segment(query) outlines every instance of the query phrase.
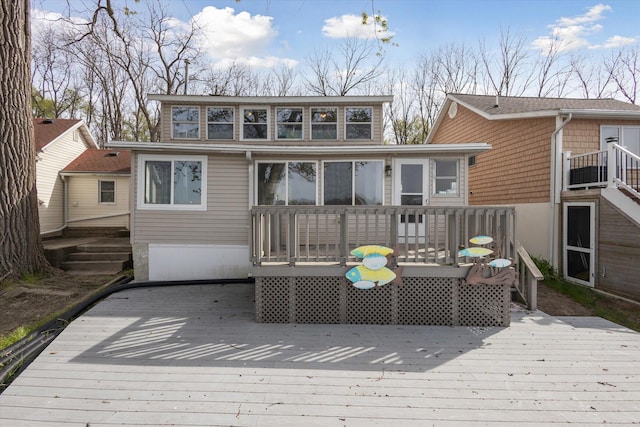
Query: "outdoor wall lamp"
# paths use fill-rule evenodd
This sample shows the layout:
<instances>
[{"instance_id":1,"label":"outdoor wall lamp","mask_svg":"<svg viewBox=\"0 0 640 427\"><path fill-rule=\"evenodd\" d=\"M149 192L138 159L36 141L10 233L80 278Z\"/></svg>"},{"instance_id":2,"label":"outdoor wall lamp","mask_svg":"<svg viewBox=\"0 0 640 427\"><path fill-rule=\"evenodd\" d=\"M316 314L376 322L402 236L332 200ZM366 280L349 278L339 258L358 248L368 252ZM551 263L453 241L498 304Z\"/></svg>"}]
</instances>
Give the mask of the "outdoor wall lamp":
<instances>
[{"instance_id":1,"label":"outdoor wall lamp","mask_svg":"<svg viewBox=\"0 0 640 427\"><path fill-rule=\"evenodd\" d=\"M385 170L385 174L387 177L391 177L392 175L392 169L391 165L387 164L385 167L384 172Z\"/></svg>"}]
</instances>

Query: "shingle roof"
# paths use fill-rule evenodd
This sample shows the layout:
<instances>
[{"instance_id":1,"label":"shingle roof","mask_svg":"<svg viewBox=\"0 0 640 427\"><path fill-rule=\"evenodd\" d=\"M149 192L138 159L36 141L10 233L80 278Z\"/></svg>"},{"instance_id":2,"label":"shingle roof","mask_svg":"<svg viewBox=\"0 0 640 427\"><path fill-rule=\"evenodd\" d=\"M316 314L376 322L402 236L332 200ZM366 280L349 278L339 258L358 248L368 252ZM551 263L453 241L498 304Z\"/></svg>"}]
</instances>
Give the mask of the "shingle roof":
<instances>
[{"instance_id":1,"label":"shingle roof","mask_svg":"<svg viewBox=\"0 0 640 427\"><path fill-rule=\"evenodd\" d=\"M79 156L62 170L63 173L75 172L121 174L129 174L131 170L130 159L130 150L110 150L88 149Z\"/></svg>"},{"instance_id":2,"label":"shingle roof","mask_svg":"<svg viewBox=\"0 0 640 427\"><path fill-rule=\"evenodd\" d=\"M454 98L468 105L489 115L520 114L548 111L573 110L580 110L585 111L589 110L598 111L640 112L640 106L612 99L591 99L557 98L519 97L499 96L496 107L496 96L486 95L450 94L450 97Z\"/></svg>"},{"instance_id":3,"label":"shingle roof","mask_svg":"<svg viewBox=\"0 0 640 427\"><path fill-rule=\"evenodd\" d=\"M36 151L40 151L48 144L60 136L80 122L82 120L74 119L55 119L33 118Z\"/></svg>"}]
</instances>

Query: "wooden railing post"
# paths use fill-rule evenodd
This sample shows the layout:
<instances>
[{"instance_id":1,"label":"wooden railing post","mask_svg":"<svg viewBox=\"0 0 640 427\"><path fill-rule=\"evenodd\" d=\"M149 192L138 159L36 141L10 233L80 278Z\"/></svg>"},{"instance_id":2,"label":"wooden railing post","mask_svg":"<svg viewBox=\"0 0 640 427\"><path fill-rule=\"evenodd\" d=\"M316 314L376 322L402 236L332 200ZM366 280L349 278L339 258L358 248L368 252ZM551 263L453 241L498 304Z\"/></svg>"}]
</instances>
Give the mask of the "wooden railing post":
<instances>
[{"instance_id":1,"label":"wooden railing post","mask_svg":"<svg viewBox=\"0 0 640 427\"><path fill-rule=\"evenodd\" d=\"M617 145L612 142L607 142L607 188L616 188L617 168L617 153L615 149Z\"/></svg>"},{"instance_id":2,"label":"wooden railing post","mask_svg":"<svg viewBox=\"0 0 640 427\"><path fill-rule=\"evenodd\" d=\"M340 228L339 226L340 234L340 247L339 251L340 263L341 266L346 266L348 254L348 225L347 221L348 217L345 211L340 214Z\"/></svg>"},{"instance_id":3,"label":"wooden railing post","mask_svg":"<svg viewBox=\"0 0 640 427\"><path fill-rule=\"evenodd\" d=\"M289 225L288 223L288 232L289 234L287 244L287 256L290 266L294 266L296 261L297 253L298 249L297 244L296 213L290 213L288 216Z\"/></svg>"}]
</instances>

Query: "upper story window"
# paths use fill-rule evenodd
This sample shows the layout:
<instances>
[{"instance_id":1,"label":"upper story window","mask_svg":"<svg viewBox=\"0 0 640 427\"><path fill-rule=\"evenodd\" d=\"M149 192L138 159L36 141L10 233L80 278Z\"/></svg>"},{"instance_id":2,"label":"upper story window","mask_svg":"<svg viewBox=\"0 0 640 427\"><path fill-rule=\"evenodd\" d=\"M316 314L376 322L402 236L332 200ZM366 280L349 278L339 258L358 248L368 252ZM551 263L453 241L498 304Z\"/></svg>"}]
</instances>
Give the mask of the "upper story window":
<instances>
[{"instance_id":1,"label":"upper story window","mask_svg":"<svg viewBox=\"0 0 640 427\"><path fill-rule=\"evenodd\" d=\"M212 140L230 140L234 138L234 107L207 107L207 139Z\"/></svg>"},{"instance_id":2,"label":"upper story window","mask_svg":"<svg viewBox=\"0 0 640 427\"><path fill-rule=\"evenodd\" d=\"M347 140L358 139L365 139L369 140L372 139L372 107L350 107L345 109L345 134Z\"/></svg>"},{"instance_id":3,"label":"upper story window","mask_svg":"<svg viewBox=\"0 0 640 427\"><path fill-rule=\"evenodd\" d=\"M200 135L199 128L200 125L199 120L200 107L180 106L172 106L172 139L199 139Z\"/></svg>"},{"instance_id":4,"label":"upper story window","mask_svg":"<svg viewBox=\"0 0 640 427\"><path fill-rule=\"evenodd\" d=\"M301 140L303 137L303 108L293 108L285 107L283 108L277 108L276 111L277 139Z\"/></svg>"},{"instance_id":5,"label":"upper story window","mask_svg":"<svg viewBox=\"0 0 640 427\"><path fill-rule=\"evenodd\" d=\"M383 201L384 181L384 161L325 161L324 166L324 205L382 205Z\"/></svg>"},{"instance_id":6,"label":"upper story window","mask_svg":"<svg viewBox=\"0 0 640 427\"><path fill-rule=\"evenodd\" d=\"M640 126L601 126L601 150L606 150L608 141L614 142L626 148L636 155L640 156Z\"/></svg>"},{"instance_id":7,"label":"upper story window","mask_svg":"<svg viewBox=\"0 0 640 427\"><path fill-rule=\"evenodd\" d=\"M436 159L433 161L435 170L433 187L435 195L458 195L459 187L459 178L458 174L459 168L459 161L454 159Z\"/></svg>"},{"instance_id":8,"label":"upper story window","mask_svg":"<svg viewBox=\"0 0 640 427\"><path fill-rule=\"evenodd\" d=\"M156 155L140 155L138 162L139 177L138 182L138 207L144 209L206 210L206 156L178 156Z\"/></svg>"},{"instance_id":9,"label":"upper story window","mask_svg":"<svg viewBox=\"0 0 640 427\"><path fill-rule=\"evenodd\" d=\"M241 109L243 114L242 134L242 139L247 140L269 140L269 112L268 108L249 107Z\"/></svg>"},{"instance_id":10,"label":"upper story window","mask_svg":"<svg viewBox=\"0 0 640 427\"><path fill-rule=\"evenodd\" d=\"M316 205L317 183L317 166L316 162L289 161L290 162L272 162L258 163L257 168L257 203L261 205Z\"/></svg>"},{"instance_id":11,"label":"upper story window","mask_svg":"<svg viewBox=\"0 0 640 427\"><path fill-rule=\"evenodd\" d=\"M99 204L111 204L115 203L115 181L109 180L99 180Z\"/></svg>"},{"instance_id":12,"label":"upper story window","mask_svg":"<svg viewBox=\"0 0 640 427\"><path fill-rule=\"evenodd\" d=\"M337 140L337 108L333 107L329 107L327 108L311 108L311 139L316 140Z\"/></svg>"}]
</instances>

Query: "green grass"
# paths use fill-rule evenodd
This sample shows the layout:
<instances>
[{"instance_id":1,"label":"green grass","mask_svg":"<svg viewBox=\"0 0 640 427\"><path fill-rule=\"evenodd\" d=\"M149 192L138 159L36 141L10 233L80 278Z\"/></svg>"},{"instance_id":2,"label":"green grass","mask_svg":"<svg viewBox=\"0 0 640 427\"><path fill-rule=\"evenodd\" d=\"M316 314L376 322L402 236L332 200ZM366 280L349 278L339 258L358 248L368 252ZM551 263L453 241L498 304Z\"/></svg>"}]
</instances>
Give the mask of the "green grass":
<instances>
[{"instance_id":1,"label":"green grass","mask_svg":"<svg viewBox=\"0 0 640 427\"><path fill-rule=\"evenodd\" d=\"M640 332L640 316L638 316L638 307L628 303L622 303L616 298L605 295L585 286L571 283L563 279L551 265L546 260L534 259L534 261L545 278L543 282L546 286L559 292L569 297L578 303L593 311L595 315L631 329Z\"/></svg>"},{"instance_id":2,"label":"green grass","mask_svg":"<svg viewBox=\"0 0 640 427\"><path fill-rule=\"evenodd\" d=\"M32 329L30 329L24 326L19 326L8 334L0 336L0 349L3 349L16 342L20 340L30 334Z\"/></svg>"}]
</instances>

